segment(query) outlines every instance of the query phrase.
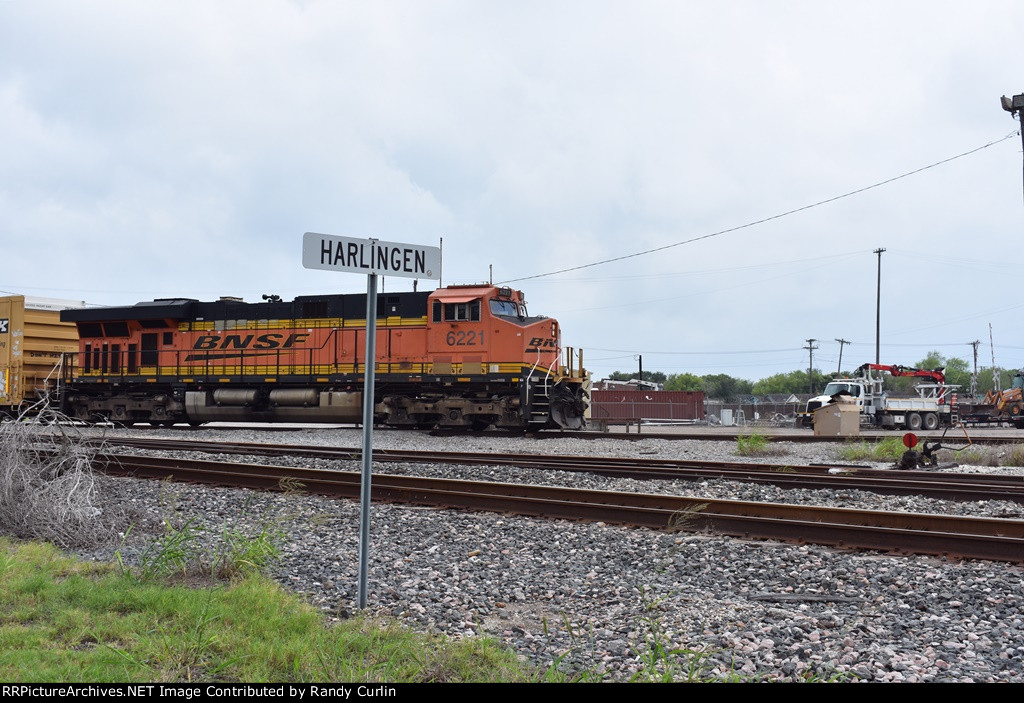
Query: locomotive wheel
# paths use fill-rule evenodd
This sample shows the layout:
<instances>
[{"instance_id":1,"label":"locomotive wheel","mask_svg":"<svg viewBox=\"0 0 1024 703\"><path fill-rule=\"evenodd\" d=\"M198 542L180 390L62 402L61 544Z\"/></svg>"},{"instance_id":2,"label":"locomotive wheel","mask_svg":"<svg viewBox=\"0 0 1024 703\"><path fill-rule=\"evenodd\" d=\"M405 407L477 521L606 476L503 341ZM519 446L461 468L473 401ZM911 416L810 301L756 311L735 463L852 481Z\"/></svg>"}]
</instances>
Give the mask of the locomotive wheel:
<instances>
[{"instance_id":1,"label":"locomotive wheel","mask_svg":"<svg viewBox=\"0 0 1024 703\"><path fill-rule=\"evenodd\" d=\"M473 419L471 423L471 431L482 431L486 430L496 421L489 418L482 418L480 419Z\"/></svg>"},{"instance_id":2,"label":"locomotive wheel","mask_svg":"<svg viewBox=\"0 0 1024 703\"><path fill-rule=\"evenodd\" d=\"M923 416L923 429L928 430L934 430L938 427L939 421L937 415L934 413L928 413Z\"/></svg>"},{"instance_id":3,"label":"locomotive wheel","mask_svg":"<svg viewBox=\"0 0 1024 703\"><path fill-rule=\"evenodd\" d=\"M921 429L922 425L922 419L920 414L915 412L916 413L909 413L906 417L906 426L908 430L916 431Z\"/></svg>"}]
</instances>

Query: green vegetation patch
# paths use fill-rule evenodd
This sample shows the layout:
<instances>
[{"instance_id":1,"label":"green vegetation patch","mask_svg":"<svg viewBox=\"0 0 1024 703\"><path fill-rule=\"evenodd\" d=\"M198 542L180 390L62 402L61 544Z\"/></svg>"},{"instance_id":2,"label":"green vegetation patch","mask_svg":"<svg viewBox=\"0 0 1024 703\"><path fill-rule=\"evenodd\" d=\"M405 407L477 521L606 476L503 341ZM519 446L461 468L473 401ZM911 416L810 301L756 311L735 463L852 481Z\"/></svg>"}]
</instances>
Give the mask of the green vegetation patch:
<instances>
[{"instance_id":1,"label":"green vegetation patch","mask_svg":"<svg viewBox=\"0 0 1024 703\"><path fill-rule=\"evenodd\" d=\"M1006 450L1000 458L1000 465L1007 466L1024 466L1024 445L1015 444L1009 447Z\"/></svg>"},{"instance_id":2,"label":"green vegetation patch","mask_svg":"<svg viewBox=\"0 0 1024 703\"><path fill-rule=\"evenodd\" d=\"M331 627L322 614L256 573L227 583L198 589L137 580L111 565L76 562L49 545L0 540L0 597L6 606L0 611L0 680L26 682L70 681L91 682L234 682L359 680L364 682L497 681L537 681L537 675L493 640L479 638L456 640L415 633L393 622L358 616Z\"/></svg>"},{"instance_id":3,"label":"green vegetation patch","mask_svg":"<svg viewBox=\"0 0 1024 703\"><path fill-rule=\"evenodd\" d=\"M772 456L785 454L786 450L779 446L770 444L770 439L766 436L755 432L755 433L737 436L737 445L736 454L742 456Z\"/></svg>"},{"instance_id":4,"label":"green vegetation patch","mask_svg":"<svg viewBox=\"0 0 1024 703\"><path fill-rule=\"evenodd\" d=\"M839 450L839 457L844 460L855 461L896 462L908 449L903 445L901 437L890 437L877 442L870 442L864 441L853 443L848 443Z\"/></svg>"},{"instance_id":5,"label":"green vegetation patch","mask_svg":"<svg viewBox=\"0 0 1024 703\"><path fill-rule=\"evenodd\" d=\"M974 446L960 451L940 450L939 457L940 462L956 462L960 464L983 466L1024 466L1024 445L1016 444L1001 448L982 447ZM890 437L877 442L862 441L854 443L848 443L839 450L839 457L844 460L855 461L896 462L907 450L900 437Z\"/></svg>"}]
</instances>

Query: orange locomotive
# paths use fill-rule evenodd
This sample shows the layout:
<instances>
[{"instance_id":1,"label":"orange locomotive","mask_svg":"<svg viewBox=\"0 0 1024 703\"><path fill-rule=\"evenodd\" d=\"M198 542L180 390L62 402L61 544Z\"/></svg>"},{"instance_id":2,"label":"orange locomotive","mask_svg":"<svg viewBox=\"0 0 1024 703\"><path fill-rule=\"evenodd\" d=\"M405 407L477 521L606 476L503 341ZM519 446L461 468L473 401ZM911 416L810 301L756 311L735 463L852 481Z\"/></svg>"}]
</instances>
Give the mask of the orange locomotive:
<instances>
[{"instance_id":1,"label":"orange locomotive","mask_svg":"<svg viewBox=\"0 0 1024 703\"><path fill-rule=\"evenodd\" d=\"M164 299L123 307L64 310L60 320L76 322L80 339L79 353L66 378L62 404L68 414L80 420L162 424L220 421L317 422L360 422L361 414L365 340L365 294L302 296L290 302L268 295L262 303L246 303L231 297L208 303L189 299ZM590 377L568 350L568 366L562 364L559 324L553 318L529 317L521 291L489 285L450 286L431 292L380 293L378 297L375 421L389 425L431 427L578 428L584 426Z\"/></svg>"}]
</instances>

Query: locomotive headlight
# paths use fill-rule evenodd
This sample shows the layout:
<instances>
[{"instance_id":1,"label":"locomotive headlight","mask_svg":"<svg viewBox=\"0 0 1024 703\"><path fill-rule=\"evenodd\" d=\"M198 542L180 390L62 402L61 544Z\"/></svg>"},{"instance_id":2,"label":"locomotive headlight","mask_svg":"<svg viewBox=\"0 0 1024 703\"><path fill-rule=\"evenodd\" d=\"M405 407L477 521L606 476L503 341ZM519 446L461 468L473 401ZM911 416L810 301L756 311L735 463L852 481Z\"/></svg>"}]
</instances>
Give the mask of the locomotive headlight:
<instances>
[{"instance_id":1,"label":"locomotive headlight","mask_svg":"<svg viewBox=\"0 0 1024 703\"><path fill-rule=\"evenodd\" d=\"M551 324L551 336L553 337L557 337L557 323L553 322Z\"/></svg>"}]
</instances>

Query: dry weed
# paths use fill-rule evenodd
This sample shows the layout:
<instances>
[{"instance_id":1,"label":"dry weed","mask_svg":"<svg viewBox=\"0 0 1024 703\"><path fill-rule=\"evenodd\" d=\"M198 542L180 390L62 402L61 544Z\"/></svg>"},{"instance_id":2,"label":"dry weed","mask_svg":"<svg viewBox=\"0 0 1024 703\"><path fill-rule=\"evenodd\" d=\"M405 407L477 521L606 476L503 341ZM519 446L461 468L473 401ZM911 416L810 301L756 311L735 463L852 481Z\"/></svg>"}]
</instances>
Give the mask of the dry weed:
<instances>
[{"instance_id":1,"label":"dry weed","mask_svg":"<svg viewBox=\"0 0 1024 703\"><path fill-rule=\"evenodd\" d=\"M102 447L88 442L69 420L45 408L34 416L23 415L16 420L0 423L0 530L16 537L47 540L64 547L86 547L104 543L113 538L116 530L115 516L101 509L93 468L93 459Z\"/></svg>"}]
</instances>

